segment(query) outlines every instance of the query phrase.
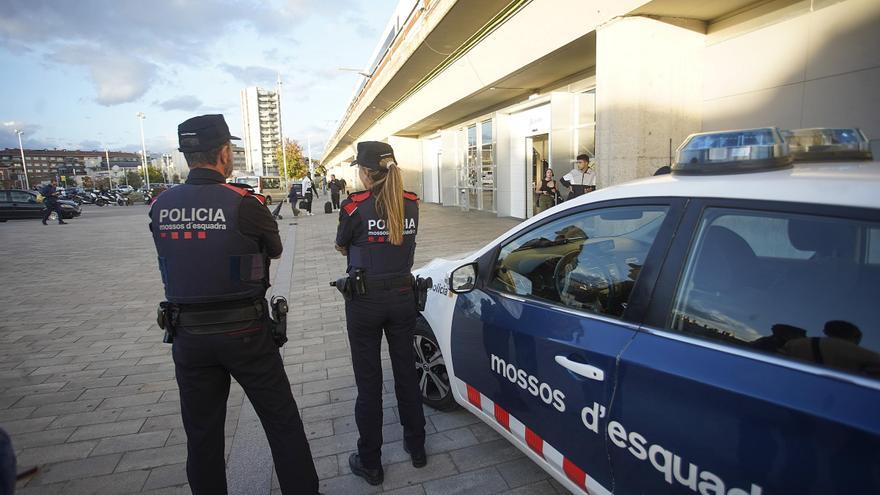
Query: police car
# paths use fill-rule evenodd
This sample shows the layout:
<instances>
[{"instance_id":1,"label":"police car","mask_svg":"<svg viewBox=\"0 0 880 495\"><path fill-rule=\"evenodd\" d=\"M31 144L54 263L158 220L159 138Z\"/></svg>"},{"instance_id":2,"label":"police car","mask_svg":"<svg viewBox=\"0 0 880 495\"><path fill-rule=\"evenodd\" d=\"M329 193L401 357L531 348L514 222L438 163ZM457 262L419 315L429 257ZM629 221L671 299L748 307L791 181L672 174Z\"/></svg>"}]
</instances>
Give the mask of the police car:
<instances>
[{"instance_id":1,"label":"police car","mask_svg":"<svg viewBox=\"0 0 880 495\"><path fill-rule=\"evenodd\" d=\"M435 281L414 337L424 403L441 409L456 402L490 425L574 493L687 493L736 495L782 493L880 493L880 163L872 161L866 138L858 129L808 129L783 132L775 128L693 134L679 147L672 173L599 190L553 208L517 226L472 255L459 260L434 260L416 273Z\"/></svg>"}]
</instances>

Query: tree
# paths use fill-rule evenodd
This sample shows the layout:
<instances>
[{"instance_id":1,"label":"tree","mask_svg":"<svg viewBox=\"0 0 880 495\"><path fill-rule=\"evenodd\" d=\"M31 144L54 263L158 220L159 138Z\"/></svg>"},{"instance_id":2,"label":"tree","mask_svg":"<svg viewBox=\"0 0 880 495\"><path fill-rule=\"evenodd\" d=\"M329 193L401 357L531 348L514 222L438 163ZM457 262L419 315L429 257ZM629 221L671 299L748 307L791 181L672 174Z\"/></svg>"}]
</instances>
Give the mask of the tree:
<instances>
[{"instance_id":1,"label":"tree","mask_svg":"<svg viewBox=\"0 0 880 495\"><path fill-rule=\"evenodd\" d=\"M304 159L301 146L295 140L285 139L287 164L287 177L291 179L298 179L304 177L308 172L308 166L306 160ZM276 148L276 159L279 166L279 175L283 176L285 169L283 162L283 155L281 145Z\"/></svg>"},{"instance_id":2,"label":"tree","mask_svg":"<svg viewBox=\"0 0 880 495\"><path fill-rule=\"evenodd\" d=\"M151 166L148 166L149 176L149 180L151 184L156 183L164 183L165 179L163 174L160 168L155 167Z\"/></svg>"},{"instance_id":3,"label":"tree","mask_svg":"<svg viewBox=\"0 0 880 495\"><path fill-rule=\"evenodd\" d=\"M142 175L135 171L127 171L126 173L127 179L127 183L135 189L140 188L143 184Z\"/></svg>"},{"instance_id":4,"label":"tree","mask_svg":"<svg viewBox=\"0 0 880 495\"><path fill-rule=\"evenodd\" d=\"M176 173L174 173L171 179L172 181L172 183L179 184L180 182L180 175Z\"/></svg>"},{"instance_id":5,"label":"tree","mask_svg":"<svg viewBox=\"0 0 880 495\"><path fill-rule=\"evenodd\" d=\"M92 178L89 176L83 176L82 181L82 186L85 188L93 188L94 184Z\"/></svg>"},{"instance_id":6,"label":"tree","mask_svg":"<svg viewBox=\"0 0 880 495\"><path fill-rule=\"evenodd\" d=\"M110 180L107 178L99 178L94 181L96 187L100 189L101 188L110 189Z\"/></svg>"}]
</instances>

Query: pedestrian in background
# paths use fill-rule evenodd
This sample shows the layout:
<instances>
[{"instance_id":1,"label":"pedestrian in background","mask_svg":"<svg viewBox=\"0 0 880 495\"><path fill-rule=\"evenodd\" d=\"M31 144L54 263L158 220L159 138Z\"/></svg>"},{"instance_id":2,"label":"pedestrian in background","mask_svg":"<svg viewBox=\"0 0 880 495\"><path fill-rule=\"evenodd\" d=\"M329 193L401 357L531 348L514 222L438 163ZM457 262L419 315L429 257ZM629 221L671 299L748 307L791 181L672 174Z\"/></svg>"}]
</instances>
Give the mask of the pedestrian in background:
<instances>
[{"instance_id":1,"label":"pedestrian in background","mask_svg":"<svg viewBox=\"0 0 880 495\"><path fill-rule=\"evenodd\" d=\"M384 479L384 471L381 464L382 428L382 394L381 343L383 330L388 343L400 419L404 432L404 449L410 454L413 467L424 467L427 463L425 448L425 422L412 343L417 313L414 299L412 269L418 225L418 197L413 193L404 191L400 172L390 145L380 142L360 142L357 147L357 159L351 165L358 165L359 178L368 190L353 193L342 202L335 244L336 250L347 256L349 281L364 290L354 292L346 303L346 319L354 372L358 393L355 408L355 418L360 437L357 443L358 451L349 457L349 466L354 474L363 478L372 485L380 485Z\"/></svg>"},{"instance_id":2,"label":"pedestrian in background","mask_svg":"<svg viewBox=\"0 0 880 495\"><path fill-rule=\"evenodd\" d=\"M296 190L294 185L292 184L289 191L288 196L288 200L291 206L294 216L298 216L300 213L300 211L297 207L297 203L299 199L299 195Z\"/></svg>"},{"instance_id":3,"label":"pedestrian in background","mask_svg":"<svg viewBox=\"0 0 880 495\"><path fill-rule=\"evenodd\" d=\"M47 221L53 211L57 213L58 224L63 225L67 223L63 219L61 206L58 202L59 194L57 190L57 181L52 181L51 183L43 187L40 192L44 199L44 207L42 221L42 225L47 225Z\"/></svg>"},{"instance_id":4,"label":"pedestrian in background","mask_svg":"<svg viewBox=\"0 0 880 495\"><path fill-rule=\"evenodd\" d=\"M308 173L302 180L302 192L305 199L305 204L304 206L308 216L312 216L312 202L314 197L318 196L310 176Z\"/></svg>"},{"instance_id":5,"label":"pedestrian in background","mask_svg":"<svg viewBox=\"0 0 880 495\"><path fill-rule=\"evenodd\" d=\"M538 207L537 212L539 213L548 209L556 205L558 193L552 168L546 168L544 177L536 187L536 191L538 194Z\"/></svg>"},{"instance_id":6,"label":"pedestrian in background","mask_svg":"<svg viewBox=\"0 0 880 495\"><path fill-rule=\"evenodd\" d=\"M331 179L328 184L330 190L332 207L334 210L339 209L340 195L341 190L343 189L343 185L341 181L336 179L335 174L331 174Z\"/></svg>"},{"instance_id":7,"label":"pedestrian in background","mask_svg":"<svg viewBox=\"0 0 880 495\"><path fill-rule=\"evenodd\" d=\"M579 154L576 159L576 167L560 179L561 184L571 189L568 195L567 199L571 199L592 191L596 190L596 175L590 164L590 157L586 154Z\"/></svg>"},{"instance_id":8,"label":"pedestrian in background","mask_svg":"<svg viewBox=\"0 0 880 495\"><path fill-rule=\"evenodd\" d=\"M178 126L179 144L190 169L186 183L168 190L156 199L150 211L151 227L167 301L160 305L160 322L173 338L172 354L178 383L183 424L187 439L187 477L193 495L226 494L224 429L231 376L242 386L262 422L272 453L282 494L317 494L318 479L302 423L276 342L271 334L268 304L264 296L269 285L269 259L279 258L283 248L276 222L257 194L225 182L233 167L231 135L222 114L193 117ZM203 230L192 230L180 218L198 211Z\"/></svg>"}]
</instances>

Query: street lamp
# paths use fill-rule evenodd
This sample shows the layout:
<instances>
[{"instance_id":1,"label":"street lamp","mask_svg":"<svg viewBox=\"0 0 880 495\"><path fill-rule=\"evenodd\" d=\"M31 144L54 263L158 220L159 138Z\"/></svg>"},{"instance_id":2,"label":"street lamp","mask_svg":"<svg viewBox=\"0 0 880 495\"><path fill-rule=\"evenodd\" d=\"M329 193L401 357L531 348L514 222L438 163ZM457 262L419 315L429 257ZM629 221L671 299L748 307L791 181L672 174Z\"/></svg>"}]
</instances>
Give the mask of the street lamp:
<instances>
[{"instance_id":1,"label":"street lamp","mask_svg":"<svg viewBox=\"0 0 880 495\"><path fill-rule=\"evenodd\" d=\"M23 149L22 138L23 131L16 129L13 131L17 134L20 146L21 157L23 170L24 174L24 189L29 190L29 183L26 166L25 157Z\"/></svg>"},{"instance_id":2,"label":"street lamp","mask_svg":"<svg viewBox=\"0 0 880 495\"><path fill-rule=\"evenodd\" d=\"M149 170L146 159L145 139L144 138L143 121L146 117L143 112L138 112L135 116L139 119L142 144L142 163L144 168L146 185L148 192L150 189Z\"/></svg>"}]
</instances>

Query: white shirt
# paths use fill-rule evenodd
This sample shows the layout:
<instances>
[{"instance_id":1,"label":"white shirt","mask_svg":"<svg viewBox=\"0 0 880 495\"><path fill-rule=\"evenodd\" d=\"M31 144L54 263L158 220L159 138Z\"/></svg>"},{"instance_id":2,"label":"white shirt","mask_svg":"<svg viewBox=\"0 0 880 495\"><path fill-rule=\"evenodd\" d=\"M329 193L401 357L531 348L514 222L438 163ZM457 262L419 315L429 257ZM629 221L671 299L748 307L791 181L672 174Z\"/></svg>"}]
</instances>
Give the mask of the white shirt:
<instances>
[{"instance_id":1,"label":"white shirt","mask_svg":"<svg viewBox=\"0 0 880 495\"><path fill-rule=\"evenodd\" d=\"M592 186L596 186L596 175L592 168L588 168L584 173L576 167L567 174L563 176L563 179L573 185Z\"/></svg>"},{"instance_id":2,"label":"white shirt","mask_svg":"<svg viewBox=\"0 0 880 495\"><path fill-rule=\"evenodd\" d=\"M307 177L302 180L302 192L304 196L308 193L310 193L312 188L312 184L311 180Z\"/></svg>"}]
</instances>

